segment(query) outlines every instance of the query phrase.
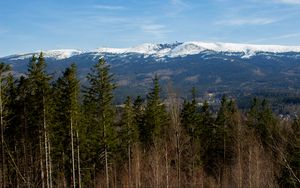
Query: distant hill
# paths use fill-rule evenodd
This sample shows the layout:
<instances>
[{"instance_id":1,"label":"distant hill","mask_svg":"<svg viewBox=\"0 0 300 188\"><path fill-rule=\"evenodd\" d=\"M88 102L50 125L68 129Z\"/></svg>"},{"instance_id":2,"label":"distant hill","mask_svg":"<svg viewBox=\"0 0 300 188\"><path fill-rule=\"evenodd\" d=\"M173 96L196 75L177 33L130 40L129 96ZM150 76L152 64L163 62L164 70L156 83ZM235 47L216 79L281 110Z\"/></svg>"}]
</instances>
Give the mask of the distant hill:
<instances>
[{"instance_id":1,"label":"distant hill","mask_svg":"<svg viewBox=\"0 0 300 188\"><path fill-rule=\"evenodd\" d=\"M165 87L168 82L172 82L173 87L178 91L181 96L185 97L193 85L196 86L201 92L224 93L229 93L233 95L246 95L261 92L283 92L297 94L300 90L300 46L255 45L243 44L221 43L185 42L186 43L163 44L145 44L131 48L100 48L89 51L82 51L69 49L44 51L45 56L48 64L48 71L58 76L64 68L68 66L73 62L77 64L80 78L84 84L85 78L91 67L100 57L104 57L111 66L117 82L119 86L117 91L117 95L122 97L128 95L144 95L149 86L155 74L159 76ZM38 52L23 54L18 54L0 58L0 61L11 64L16 74L24 74L27 70L27 65L33 54L38 54ZM118 100L123 100L123 98L118 98Z\"/></svg>"}]
</instances>

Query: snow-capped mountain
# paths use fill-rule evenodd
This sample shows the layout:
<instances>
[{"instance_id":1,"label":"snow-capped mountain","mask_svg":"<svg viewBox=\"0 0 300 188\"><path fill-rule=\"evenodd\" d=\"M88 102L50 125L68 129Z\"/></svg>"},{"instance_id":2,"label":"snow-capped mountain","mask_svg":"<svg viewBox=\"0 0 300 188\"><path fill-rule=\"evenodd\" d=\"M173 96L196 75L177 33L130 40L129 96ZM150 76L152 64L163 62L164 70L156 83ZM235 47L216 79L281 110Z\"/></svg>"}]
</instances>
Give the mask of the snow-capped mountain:
<instances>
[{"instance_id":1,"label":"snow-capped mountain","mask_svg":"<svg viewBox=\"0 0 300 188\"><path fill-rule=\"evenodd\" d=\"M166 44L151 44L147 43L135 47L129 48L99 48L91 52L107 53L116 54L137 53L147 55L153 55L156 57L182 57L196 54L200 53L204 51L223 52L232 52L243 53L249 56L254 55L258 52L280 53L291 52L300 52L300 46L291 46L269 45L256 45L246 44L224 43L217 43L195 42L183 42L185 43Z\"/></svg>"},{"instance_id":2,"label":"snow-capped mountain","mask_svg":"<svg viewBox=\"0 0 300 188\"><path fill-rule=\"evenodd\" d=\"M66 59L76 55L78 55L82 53L81 51L73 49L61 49L57 50L51 50L43 51L43 52L45 58L53 58L58 60L62 59ZM42 50L38 52L36 52L23 54L19 54L8 56L11 60L15 60L31 58L33 54L39 54Z\"/></svg>"},{"instance_id":3,"label":"snow-capped mountain","mask_svg":"<svg viewBox=\"0 0 300 188\"><path fill-rule=\"evenodd\" d=\"M300 92L300 46L259 45L224 43L184 42L185 43L163 44L143 44L135 47L125 48L99 48L92 50L84 51L69 49L43 51L47 64L47 68L48 72L55 76L61 75L61 72L72 63L76 63L79 77L83 82L91 67L97 62L100 57L104 57L110 65L118 86L117 92L122 96L144 94L150 85L155 74L158 75L163 83L173 82L175 88L180 88L179 92L188 93L192 86L197 86L200 90L214 92L249 93L266 91L269 92L273 90L294 93ZM0 62L4 62L11 65L15 74L22 74L26 73L28 63L33 54L37 55L41 52L28 53L13 55L0 58Z\"/></svg>"},{"instance_id":4,"label":"snow-capped mountain","mask_svg":"<svg viewBox=\"0 0 300 188\"><path fill-rule=\"evenodd\" d=\"M205 51L217 52L219 53L221 52L229 54L232 53L241 53L243 58L249 58L255 55L259 52L276 53L296 52L300 52L300 46L291 46L269 45L258 45L246 44L224 43L218 43L196 42L183 42L185 43L165 44L154 44L146 43L138 46L127 48L98 48L93 50L87 51L83 51L71 49L49 50L43 52L45 57L49 58L60 59L66 59L77 55L93 53L94 55L113 54L118 55L123 54L134 54L132 53L141 54L147 56L151 55L157 58L170 57L170 58L179 57L185 57L185 56L198 54ZM38 54L40 52L33 52L35 53L19 54L8 56L13 59L25 59L30 57L34 54Z\"/></svg>"}]
</instances>

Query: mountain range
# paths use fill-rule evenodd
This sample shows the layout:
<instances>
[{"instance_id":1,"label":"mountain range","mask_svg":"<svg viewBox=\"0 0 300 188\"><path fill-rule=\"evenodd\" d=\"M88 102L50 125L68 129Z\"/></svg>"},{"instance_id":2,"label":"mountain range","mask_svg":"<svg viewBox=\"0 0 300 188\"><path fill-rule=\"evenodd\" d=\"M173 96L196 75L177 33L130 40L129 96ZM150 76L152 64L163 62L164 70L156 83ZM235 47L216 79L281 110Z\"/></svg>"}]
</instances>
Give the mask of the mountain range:
<instances>
[{"instance_id":1,"label":"mountain range","mask_svg":"<svg viewBox=\"0 0 300 188\"><path fill-rule=\"evenodd\" d=\"M171 83L177 92L182 96L187 96L190 89L194 86L202 93L212 93L216 94L227 93L234 95L249 95L262 92L269 93L275 92L299 94L300 88L300 46L260 45L224 43L188 42L177 42L172 44L143 44L135 47L127 48L99 48L89 51L85 51L72 49L50 50L43 51L45 57L48 64L47 70L55 76L60 75L63 70L72 63L76 63L81 81L85 84L85 77L93 64L95 64L100 57L104 57L111 66L112 71L115 75L115 80L119 86L117 90L118 96L135 95L144 95L147 90L151 85L152 79L154 75L158 75L162 83L162 87L165 88ZM20 75L26 73L28 63L32 55L40 53L40 51L28 53L11 55L0 58L0 61L11 65L15 74ZM120 96L120 100L124 99Z\"/></svg>"}]
</instances>

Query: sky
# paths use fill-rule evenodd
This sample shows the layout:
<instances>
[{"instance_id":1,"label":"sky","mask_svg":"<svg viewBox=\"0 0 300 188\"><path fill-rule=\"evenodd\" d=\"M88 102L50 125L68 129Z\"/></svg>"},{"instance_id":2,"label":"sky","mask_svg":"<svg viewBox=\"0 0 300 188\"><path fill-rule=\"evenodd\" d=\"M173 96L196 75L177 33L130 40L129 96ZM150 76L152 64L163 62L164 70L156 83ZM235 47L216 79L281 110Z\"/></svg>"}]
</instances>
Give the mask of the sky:
<instances>
[{"instance_id":1,"label":"sky","mask_svg":"<svg viewBox=\"0 0 300 188\"><path fill-rule=\"evenodd\" d=\"M300 0L0 0L0 56L44 50L57 49L70 49L89 50L101 47L130 47L145 43L169 43L189 41L222 42L259 44L300 45Z\"/></svg>"}]
</instances>

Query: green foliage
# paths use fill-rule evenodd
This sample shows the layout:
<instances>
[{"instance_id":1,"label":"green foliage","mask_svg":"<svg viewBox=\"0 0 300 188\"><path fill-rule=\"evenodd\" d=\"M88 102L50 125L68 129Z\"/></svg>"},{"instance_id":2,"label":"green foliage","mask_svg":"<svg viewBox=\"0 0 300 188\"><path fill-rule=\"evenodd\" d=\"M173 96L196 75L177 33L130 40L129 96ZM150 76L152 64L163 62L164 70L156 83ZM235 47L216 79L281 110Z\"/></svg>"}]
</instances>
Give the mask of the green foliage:
<instances>
[{"instance_id":1,"label":"green foliage","mask_svg":"<svg viewBox=\"0 0 300 188\"><path fill-rule=\"evenodd\" d=\"M182 126L186 129L187 133L193 138L195 137L195 130L197 126L199 119L199 115L197 111L196 96L196 91L194 87L193 86L192 93L192 101L187 101L185 100L183 104L183 108L181 112L181 122Z\"/></svg>"},{"instance_id":2,"label":"green foliage","mask_svg":"<svg viewBox=\"0 0 300 188\"><path fill-rule=\"evenodd\" d=\"M296 119L293 124L291 128L292 128L291 131L288 136L288 143L286 149L286 155L285 153L286 159L285 164L283 165L279 179L280 186L283 187L300 187L300 120Z\"/></svg>"},{"instance_id":3,"label":"green foliage","mask_svg":"<svg viewBox=\"0 0 300 188\"><path fill-rule=\"evenodd\" d=\"M135 113L133 104L130 97L127 97L127 98L124 104L124 108L121 120L121 123L123 134L125 137L123 141L129 145L134 143L138 141L139 134L138 133L138 128L135 119Z\"/></svg>"},{"instance_id":4,"label":"green foliage","mask_svg":"<svg viewBox=\"0 0 300 188\"><path fill-rule=\"evenodd\" d=\"M204 166L207 172L217 178L221 169L223 169L227 166L233 164L235 157L234 149L235 145L235 137L236 139L235 130L237 129L237 125L231 121L231 118L235 112L235 106L233 101L229 101L224 95L221 101L221 105L218 112L217 117L213 124L211 118L208 117L209 119L206 118L205 128L203 130L203 137L207 139L202 141L203 146L203 153L202 155ZM205 112L207 108L204 105L203 111ZM208 115L208 112L204 113Z\"/></svg>"},{"instance_id":5,"label":"green foliage","mask_svg":"<svg viewBox=\"0 0 300 188\"><path fill-rule=\"evenodd\" d=\"M147 143L147 136L144 135L147 135L147 130L145 124L145 114L144 103L143 99L139 96L134 100L133 104L134 114L134 124L136 125L137 129L138 138L138 142L145 143Z\"/></svg>"},{"instance_id":6,"label":"green foliage","mask_svg":"<svg viewBox=\"0 0 300 188\"><path fill-rule=\"evenodd\" d=\"M95 64L90 73L88 74L87 78L89 82L89 86L85 89L84 102L84 112L87 119L87 129L86 131L88 142L87 144L91 146L90 149L90 155L89 157L92 163L99 164L103 165L103 156L104 148L106 148L111 156L116 147L117 137L114 127L115 109L112 103L113 97L113 90L117 87L113 82L113 76L110 72L110 66L106 64L105 59L99 59L99 63ZM98 169L101 169L100 166L97 166Z\"/></svg>"},{"instance_id":7,"label":"green foliage","mask_svg":"<svg viewBox=\"0 0 300 188\"><path fill-rule=\"evenodd\" d=\"M41 52L38 58L38 60L34 55L32 58L29 64L28 69L28 73L27 77L28 81L28 87L27 91L28 91L26 100L28 101L28 107L27 107L29 112L28 116L28 120L31 125L30 127L33 127L33 132L41 130L43 126L43 118L44 108L48 107L51 101L51 96L50 98L51 90L50 85L49 83L51 79L51 78L46 72L46 65L45 60L42 53ZM37 127L35 129L35 126L39 126Z\"/></svg>"},{"instance_id":8,"label":"green foliage","mask_svg":"<svg viewBox=\"0 0 300 188\"><path fill-rule=\"evenodd\" d=\"M66 69L61 77L57 81L54 85L53 91L54 99L54 104L55 116L53 120L54 124L51 131L51 138L53 145L53 160L55 161L56 167L59 171L54 175L61 176L61 173L63 173L67 180L68 185L70 186L71 182L70 182L72 174L72 169L71 142L71 133L70 126L72 122L73 132L75 132L74 130L79 130L79 119L80 115L79 106L79 81L76 75L76 67L74 63L70 67Z\"/></svg>"},{"instance_id":9,"label":"green foliage","mask_svg":"<svg viewBox=\"0 0 300 188\"><path fill-rule=\"evenodd\" d=\"M147 103L145 111L145 126L143 131L141 132L143 139L141 139L145 141L144 144L146 147L149 146L157 141L157 139L160 139L166 130L166 129L168 122L168 116L166 111L165 106L161 101L160 96L161 89L160 89L158 76L156 75L153 81L153 87L147 97Z\"/></svg>"},{"instance_id":10,"label":"green foliage","mask_svg":"<svg viewBox=\"0 0 300 188\"><path fill-rule=\"evenodd\" d=\"M274 159L274 172L281 168L278 178L281 187L299 187L300 165L300 121L296 120L291 127L285 121L288 134L284 135L276 117L265 100L254 99L250 109L246 116L240 113L234 100L230 100L223 96L218 112L214 111L206 100L200 108L196 100L196 89L192 88L192 100L183 102L180 117L181 125L175 129L171 126L165 104L161 97L161 90L158 77L154 78L152 87L145 102L139 95L134 101L128 96L122 109L117 107L113 102L113 93L116 86L108 64L102 59L92 68L91 72L87 77L88 85L84 88L83 103L80 103L80 84L76 74L77 70L74 64L67 68L62 75L51 85L51 77L45 70L46 64L42 52L37 59L34 55L29 63L27 77L22 76L16 80L9 72L9 66L0 63L1 95L5 133L5 139L7 146L5 157L6 167L5 173L11 187L23 186L19 182L29 182L25 187L41 187L42 177L41 172L41 166L46 164L46 144L50 148L51 158L53 181L53 186L72 187L72 173L76 171L76 185L80 171L82 179L81 187L96 187L107 174L112 186L121 184L125 180L124 186L133 185L140 187L151 184L154 179L159 181L168 175L170 186L175 184L170 181L182 177L181 182L195 181L195 186L200 176L221 182L225 181L232 182L237 180L226 180L226 173L232 173L238 167L244 179L240 183L247 185L250 176L260 174L251 172L253 160ZM264 147L258 147L249 159L246 152L252 152L253 146L241 137L241 132L252 135L260 139ZM75 160L79 165L72 170L74 163L71 144L71 138L75 139L74 145L77 150ZM255 168L261 168L266 166L256 163ZM241 157L237 159L237 146ZM71 137L71 133L79 133L75 136ZM51 139L48 144L46 136ZM245 166L250 169L241 170ZM21 179L24 173L25 181ZM104 176L104 169L108 172ZM235 165L238 160L241 164ZM149 177L153 175L158 177Z\"/></svg>"},{"instance_id":11,"label":"green foliage","mask_svg":"<svg viewBox=\"0 0 300 188\"><path fill-rule=\"evenodd\" d=\"M274 116L266 100L261 101L261 103L259 99L254 98L249 112L247 117L248 119L247 123L249 127L254 129L254 130L261 140L264 146L269 148L269 149L273 150L272 146L274 146L280 142L279 138L280 138L279 134L278 123L277 119Z\"/></svg>"}]
</instances>

